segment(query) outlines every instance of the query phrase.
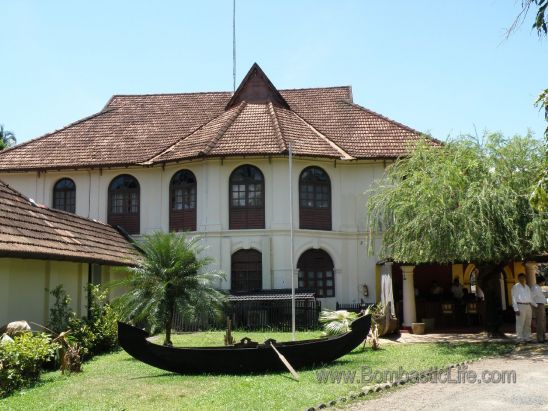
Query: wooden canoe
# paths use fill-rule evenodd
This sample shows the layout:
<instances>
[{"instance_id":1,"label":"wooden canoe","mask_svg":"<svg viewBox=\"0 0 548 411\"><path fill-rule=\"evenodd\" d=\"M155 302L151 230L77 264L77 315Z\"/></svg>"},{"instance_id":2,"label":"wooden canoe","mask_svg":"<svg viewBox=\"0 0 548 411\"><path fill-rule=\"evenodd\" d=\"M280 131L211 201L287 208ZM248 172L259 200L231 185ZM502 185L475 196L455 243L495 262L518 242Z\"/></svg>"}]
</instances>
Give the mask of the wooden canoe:
<instances>
[{"instance_id":1,"label":"wooden canoe","mask_svg":"<svg viewBox=\"0 0 548 411\"><path fill-rule=\"evenodd\" d=\"M371 322L371 315L358 317L351 325L351 331L339 336L292 342L276 342L272 340L268 340L261 344L254 343L244 339L242 343L230 346L210 347L168 347L153 343L148 340L149 334L145 331L122 322L118 322L118 336L121 347L133 357L149 365L165 370L182 374L195 373L249 373L284 370L285 368L279 357L270 345L272 343L294 368L310 367L330 362L347 354L362 343L369 333Z\"/></svg>"}]
</instances>

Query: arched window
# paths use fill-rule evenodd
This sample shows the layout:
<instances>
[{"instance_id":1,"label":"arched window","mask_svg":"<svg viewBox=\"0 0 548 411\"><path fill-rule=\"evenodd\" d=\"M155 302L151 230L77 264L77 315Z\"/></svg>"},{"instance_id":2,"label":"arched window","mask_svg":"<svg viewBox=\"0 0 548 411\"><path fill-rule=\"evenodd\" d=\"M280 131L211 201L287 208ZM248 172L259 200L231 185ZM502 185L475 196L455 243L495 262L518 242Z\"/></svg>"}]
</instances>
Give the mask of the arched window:
<instances>
[{"instance_id":1,"label":"arched window","mask_svg":"<svg viewBox=\"0 0 548 411\"><path fill-rule=\"evenodd\" d=\"M112 225L119 225L130 234L139 234L140 230L140 187L137 179L129 175L120 175L113 179L109 185L108 194L108 223Z\"/></svg>"},{"instance_id":2,"label":"arched window","mask_svg":"<svg viewBox=\"0 0 548 411\"><path fill-rule=\"evenodd\" d=\"M196 178L192 172L188 170L179 170L172 178L170 184L170 231L196 231L196 217L197 189Z\"/></svg>"},{"instance_id":3,"label":"arched window","mask_svg":"<svg viewBox=\"0 0 548 411\"><path fill-rule=\"evenodd\" d=\"M239 250L232 255L231 274L231 291L236 292L257 291L262 289L262 253L256 250L251 249L247 250Z\"/></svg>"},{"instance_id":4,"label":"arched window","mask_svg":"<svg viewBox=\"0 0 548 411\"><path fill-rule=\"evenodd\" d=\"M54 184L53 193L53 208L56 209L65 211L75 213L76 209L76 186L73 180L69 178L62 178Z\"/></svg>"},{"instance_id":5,"label":"arched window","mask_svg":"<svg viewBox=\"0 0 548 411\"><path fill-rule=\"evenodd\" d=\"M308 167L303 170L299 179L299 205L300 229L331 230L332 226L331 215L331 186L329 177L325 171L318 167Z\"/></svg>"},{"instance_id":6,"label":"arched window","mask_svg":"<svg viewBox=\"0 0 548 411\"><path fill-rule=\"evenodd\" d=\"M330 256L324 250L309 249L303 253L299 259L297 266L299 271L298 278L299 288L309 289L315 292L317 297L321 298L328 297L335 297L335 291L334 265Z\"/></svg>"},{"instance_id":7,"label":"arched window","mask_svg":"<svg viewBox=\"0 0 548 411\"><path fill-rule=\"evenodd\" d=\"M229 179L230 183L229 196L230 207L229 214L229 229L260 229L265 228L264 203L264 178L262 172L256 167L249 165L243 165L234 170Z\"/></svg>"}]
</instances>

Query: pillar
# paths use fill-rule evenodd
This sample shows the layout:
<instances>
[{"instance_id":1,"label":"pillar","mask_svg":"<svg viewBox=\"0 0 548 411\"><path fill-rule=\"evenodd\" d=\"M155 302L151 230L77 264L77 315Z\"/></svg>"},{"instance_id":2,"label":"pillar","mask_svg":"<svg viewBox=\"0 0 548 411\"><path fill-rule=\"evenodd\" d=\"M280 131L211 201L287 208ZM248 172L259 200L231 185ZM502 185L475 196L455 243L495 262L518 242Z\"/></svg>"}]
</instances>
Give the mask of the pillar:
<instances>
[{"instance_id":1,"label":"pillar","mask_svg":"<svg viewBox=\"0 0 548 411\"><path fill-rule=\"evenodd\" d=\"M49 317L50 303L51 279L51 261L46 259L45 266L45 278L44 296L43 319L43 324L48 324Z\"/></svg>"},{"instance_id":2,"label":"pillar","mask_svg":"<svg viewBox=\"0 0 548 411\"><path fill-rule=\"evenodd\" d=\"M262 289L272 289L272 282L271 253L272 248L271 245L271 237L263 237L261 240L262 264ZM298 288L298 282L295 283L295 288Z\"/></svg>"},{"instance_id":3,"label":"pillar","mask_svg":"<svg viewBox=\"0 0 548 411\"><path fill-rule=\"evenodd\" d=\"M527 261L525 264L526 279L527 283L530 287L537 283L536 282L536 277L538 270L538 266L537 262L531 261Z\"/></svg>"},{"instance_id":4,"label":"pillar","mask_svg":"<svg viewBox=\"0 0 548 411\"><path fill-rule=\"evenodd\" d=\"M415 266L401 266L402 271L403 283L403 326L410 327L413 322L416 322L416 308L415 301L414 278L414 270Z\"/></svg>"},{"instance_id":5,"label":"pillar","mask_svg":"<svg viewBox=\"0 0 548 411\"><path fill-rule=\"evenodd\" d=\"M452 281L456 278L458 278L461 285L465 286L469 286L469 280L467 284L464 277L464 268L463 264L452 264Z\"/></svg>"}]
</instances>

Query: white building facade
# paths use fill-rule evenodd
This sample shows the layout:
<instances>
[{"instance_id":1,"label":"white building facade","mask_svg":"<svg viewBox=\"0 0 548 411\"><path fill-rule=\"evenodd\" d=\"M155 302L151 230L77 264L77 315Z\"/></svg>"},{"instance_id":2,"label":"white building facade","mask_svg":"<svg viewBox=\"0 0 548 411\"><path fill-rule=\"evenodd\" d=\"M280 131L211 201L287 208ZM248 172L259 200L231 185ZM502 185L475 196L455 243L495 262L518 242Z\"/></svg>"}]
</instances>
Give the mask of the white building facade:
<instances>
[{"instance_id":1,"label":"white building facade","mask_svg":"<svg viewBox=\"0 0 548 411\"><path fill-rule=\"evenodd\" d=\"M39 203L54 207L54 188L57 182L68 177L75 185L75 210L77 215L108 222L108 192L110 183L119 175L131 175L139 182L139 218L140 234L150 233L158 230L170 231L170 181L179 170L190 170L196 178L196 232L190 233L200 235L207 248L206 252L215 259L218 267L227 274L227 278L220 287L227 290L231 288L232 256L236 251L254 249L262 254L262 289L286 289L291 287L290 244L289 169L288 158L250 158L210 159L162 166L93 170L73 170L13 173L0 173L0 179ZM366 210L366 192L374 180L382 176L384 168L383 161L369 161L343 162L334 160L297 158L293 160L292 184L293 198L294 260L296 265L303 253L310 249L325 251L334 263L334 296L321 299L324 306L333 308L336 302L343 303L375 302L376 256L368 256L365 226ZM232 172L242 165L256 166L264 175L264 201L265 229L230 229L229 179ZM299 179L303 170L311 166L319 167L329 176L331 189L331 202L332 230L300 229L299 212ZM366 284L371 291L365 297L362 286Z\"/></svg>"},{"instance_id":2,"label":"white building facade","mask_svg":"<svg viewBox=\"0 0 548 411\"><path fill-rule=\"evenodd\" d=\"M221 92L131 96L114 96L100 112L59 130L0 153L0 179L39 203L125 228L129 234L136 236L157 231L187 231L202 237L208 253L227 277L219 287L236 293L266 290L288 290L291 286L291 251L294 256L295 286L313 291L324 307L335 308L336 304L372 303L378 300L380 271L377 256L369 255L366 228L367 191L375 179L381 178L387 164L406 153L409 145L425 137L416 131L353 103L351 87L284 90L278 91L258 66L254 64L235 93ZM290 247L290 209L293 214L294 248ZM289 176L289 146L293 153L291 186ZM293 199L290 208L290 185Z\"/></svg>"}]
</instances>

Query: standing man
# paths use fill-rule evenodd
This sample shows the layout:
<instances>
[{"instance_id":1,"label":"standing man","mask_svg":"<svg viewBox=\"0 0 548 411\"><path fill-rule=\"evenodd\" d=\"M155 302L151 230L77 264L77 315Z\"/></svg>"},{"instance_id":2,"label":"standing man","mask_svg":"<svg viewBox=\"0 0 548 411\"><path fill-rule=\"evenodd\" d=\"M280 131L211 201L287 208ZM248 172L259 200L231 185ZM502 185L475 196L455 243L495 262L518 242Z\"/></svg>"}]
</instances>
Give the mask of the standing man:
<instances>
[{"instance_id":1,"label":"standing man","mask_svg":"<svg viewBox=\"0 0 548 411\"><path fill-rule=\"evenodd\" d=\"M526 275L522 273L517 276L519 282L512 287L512 304L516 317L516 332L518 341L530 341L531 334L532 306L537 308L537 304L533 302L530 289L526 282Z\"/></svg>"},{"instance_id":2,"label":"standing man","mask_svg":"<svg viewBox=\"0 0 548 411\"><path fill-rule=\"evenodd\" d=\"M464 323L465 315L465 301L463 300L464 294L463 288L460 283L458 278L454 278L453 285L451 286L451 290L452 296L455 302L455 309L457 317L456 320L458 324Z\"/></svg>"},{"instance_id":3,"label":"standing man","mask_svg":"<svg viewBox=\"0 0 548 411\"><path fill-rule=\"evenodd\" d=\"M536 284L531 287L531 291L532 297L533 302L537 304L535 311L536 318L537 340L540 344L545 342L546 320L546 314L545 310L546 298L543 293L541 288L545 283L545 278L542 276L537 276L536 280Z\"/></svg>"}]
</instances>

